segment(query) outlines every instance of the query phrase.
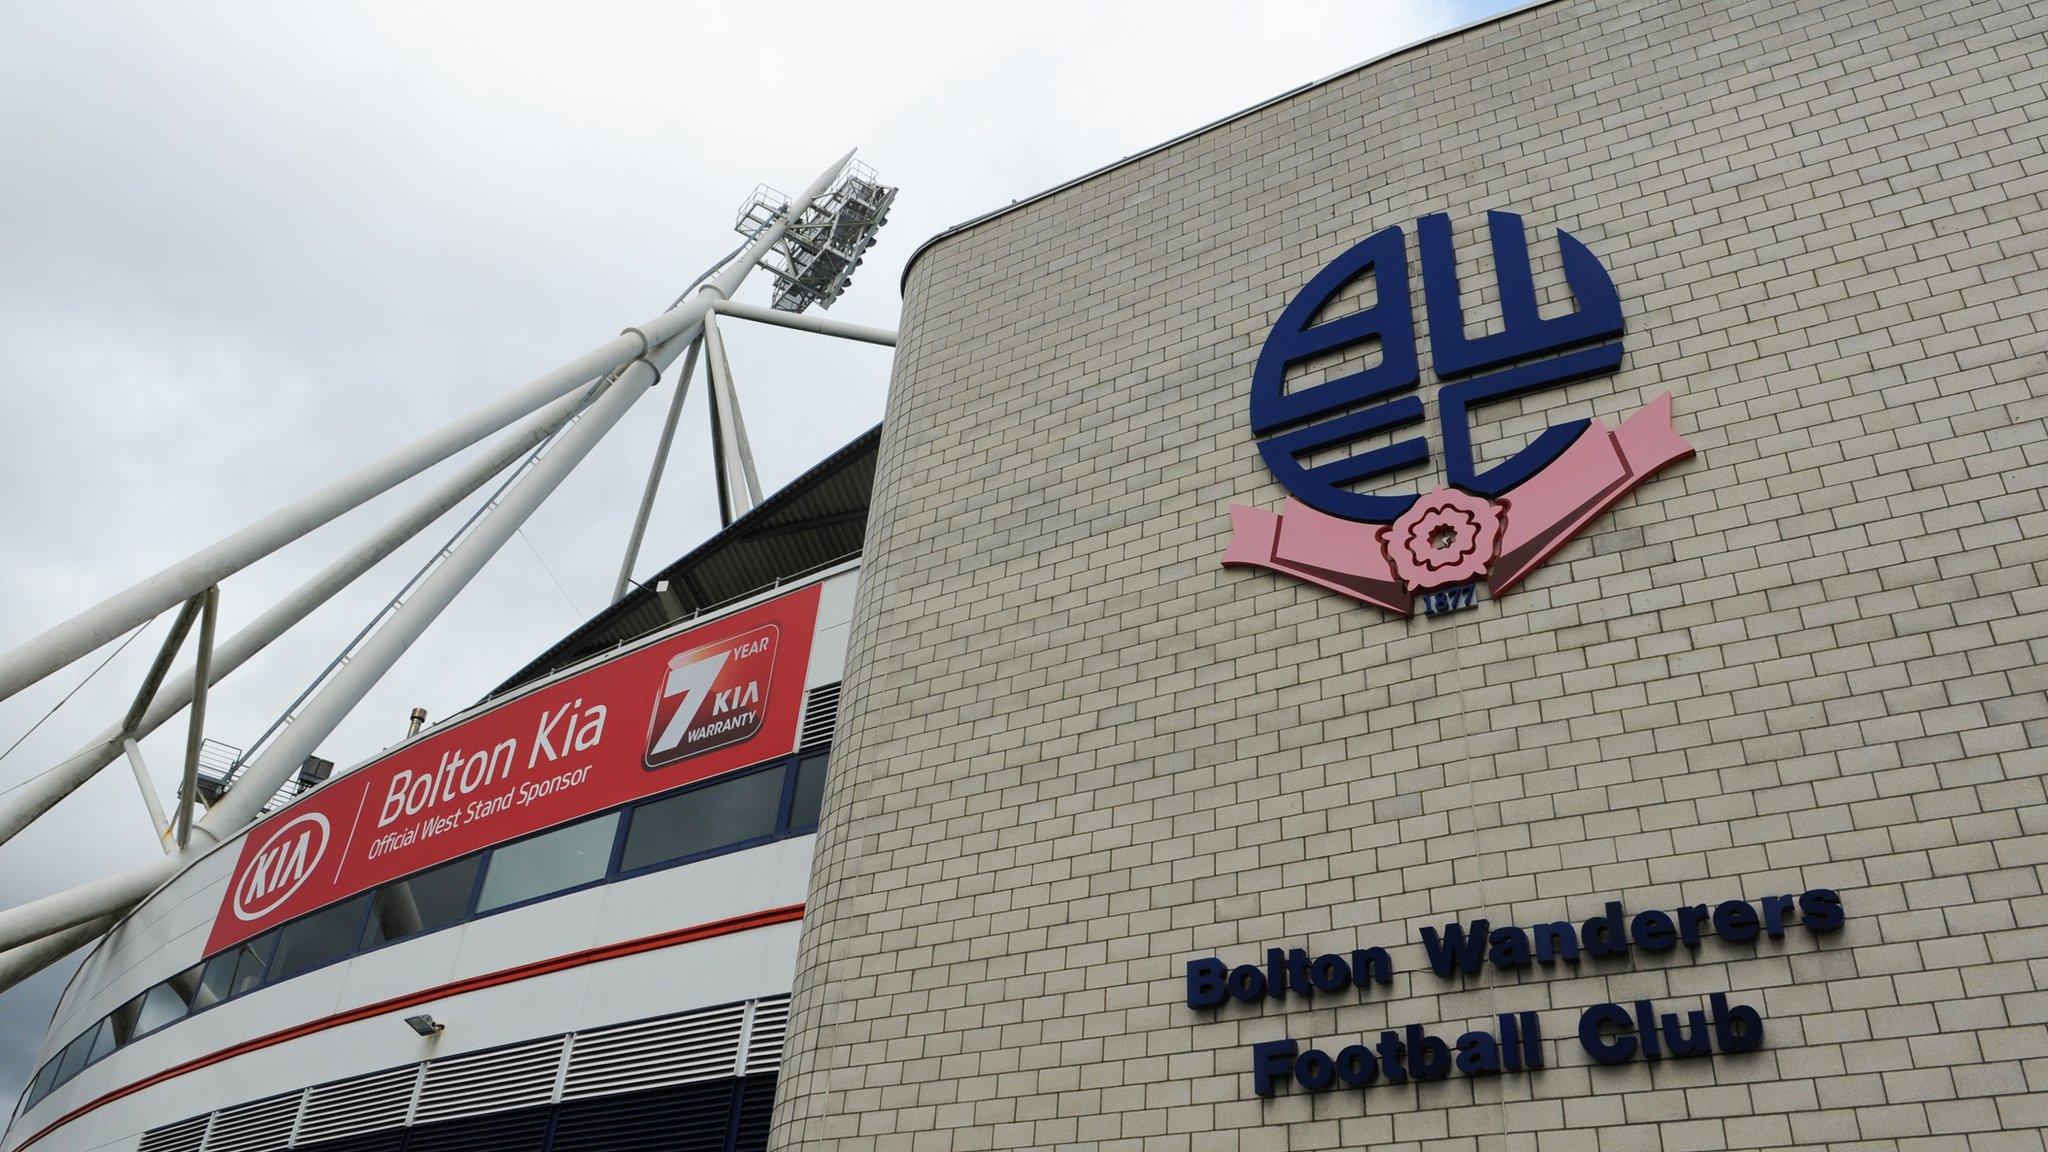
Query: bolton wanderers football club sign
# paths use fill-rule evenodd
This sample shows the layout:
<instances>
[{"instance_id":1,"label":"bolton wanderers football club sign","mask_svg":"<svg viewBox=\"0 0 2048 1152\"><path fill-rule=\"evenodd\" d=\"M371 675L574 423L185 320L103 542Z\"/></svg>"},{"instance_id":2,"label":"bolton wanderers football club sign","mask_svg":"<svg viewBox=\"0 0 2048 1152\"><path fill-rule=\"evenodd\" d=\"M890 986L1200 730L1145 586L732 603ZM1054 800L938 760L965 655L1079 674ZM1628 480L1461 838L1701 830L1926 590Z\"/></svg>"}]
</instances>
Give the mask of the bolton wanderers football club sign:
<instances>
[{"instance_id":1,"label":"bolton wanderers football club sign","mask_svg":"<svg viewBox=\"0 0 2048 1152\"><path fill-rule=\"evenodd\" d=\"M1285 308L1265 342L1252 379L1250 418L1264 460L1290 496L1279 513L1232 504L1233 536L1222 563L1281 572L1403 615L1411 615L1418 593L1430 615L1470 605L1479 579L1494 597L1506 592L1592 520L1657 471L1694 451L1671 427L1671 396L1666 393L1613 428L1594 418L1553 425L1508 458L1481 469L1472 450L1469 413L1478 405L1614 371L1622 360L1623 316L1614 283L1590 249L1563 230L1556 235L1575 311L1555 318L1540 317L1523 221L1517 213L1492 211L1487 219L1502 322L1500 332L1468 337L1449 218L1439 212L1416 221L1432 367L1441 385L1436 394L1445 484L1423 495L1358 492L1355 486L1429 461L1430 449L1418 426L1425 420L1403 228L1390 225L1359 242L1318 273ZM1371 343L1379 347L1375 364L1361 371L1290 390L1289 369ZM1321 315L1346 288L1368 276L1374 289L1370 306L1330 318ZM1353 447L1370 436L1383 441L1365 450Z\"/></svg>"}]
</instances>

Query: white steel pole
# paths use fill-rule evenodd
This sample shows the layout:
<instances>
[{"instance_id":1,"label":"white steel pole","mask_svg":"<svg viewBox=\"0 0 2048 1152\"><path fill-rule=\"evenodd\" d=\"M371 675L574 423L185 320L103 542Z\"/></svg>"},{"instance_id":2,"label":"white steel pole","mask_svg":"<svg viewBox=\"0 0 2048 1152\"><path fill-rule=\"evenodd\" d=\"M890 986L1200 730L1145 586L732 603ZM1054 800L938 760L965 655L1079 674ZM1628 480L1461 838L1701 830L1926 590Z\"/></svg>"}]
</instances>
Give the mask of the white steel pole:
<instances>
[{"instance_id":1,"label":"white steel pole","mask_svg":"<svg viewBox=\"0 0 2048 1152\"><path fill-rule=\"evenodd\" d=\"M220 540L0 656L0 701L43 677L263 557L511 423L672 338L685 324L671 311L635 327L512 392Z\"/></svg>"},{"instance_id":2,"label":"white steel pole","mask_svg":"<svg viewBox=\"0 0 2048 1152\"><path fill-rule=\"evenodd\" d=\"M145 764L136 740L132 736L121 740L121 746L127 758L152 824L152 828L162 850L167 853L172 850L165 836L169 823Z\"/></svg>"},{"instance_id":3,"label":"white steel pole","mask_svg":"<svg viewBox=\"0 0 2048 1152\"><path fill-rule=\"evenodd\" d=\"M739 414L737 399L722 338L714 317L706 317L704 332L711 402L716 407L717 417L713 422L713 430L719 441L717 458L724 470L722 489L728 496L726 510L727 521L735 520L760 502L761 495Z\"/></svg>"},{"instance_id":4,"label":"white steel pole","mask_svg":"<svg viewBox=\"0 0 2048 1152\"><path fill-rule=\"evenodd\" d=\"M551 434L584 402L579 392L551 403L514 432L456 471L369 538L328 565L262 615L217 647L209 678L213 684L220 681L309 614L477 490ZM121 727L111 728L50 771L23 784L0 805L0 844L5 842L121 755ZM190 669L171 680L149 703L134 730L137 737L147 736L191 702L194 682Z\"/></svg>"},{"instance_id":5,"label":"white steel pole","mask_svg":"<svg viewBox=\"0 0 2048 1152\"><path fill-rule=\"evenodd\" d=\"M728 300L715 305L714 311L718 314L812 333L832 336L879 345L896 346L898 335L895 331L763 307L758 305Z\"/></svg>"},{"instance_id":6,"label":"white steel pole","mask_svg":"<svg viewBox=\"0 0 2048 1152\"><path fill-rule=\"evenodd\" d=\"M254 819L304 761L461 591L648 388L681 348L673 341L634 361L558 438L549 451L445 557L383 625L365 641L246 768L237 783L215 803L199 826L220 839Z\"/></svg>"},{"instance_id":7,"label":"white steel pole","mask_svg":"<svg viewBox=\"0 0 2048 1152\"><path fill-rule=\"evenodd\" d=\"M219 593L217 584L206 590L192 682L193 690L175 830L176 845L181 850L187 847L191 828L191 816L196 796L198 763L202 747L208 691L211 682L210 667L213 654Z\"/></svg>"},{"instance_id":8,"label":"white steel pole","mask_svg":"<svg viewBox=\"0 0 2048 1152\"><path fill-rule=\"evenodd\" d=\"M730 297L747 275L819 195L824 193L852 158L851 151L823 173L737 257L689 299L665 315L672 338L632 362L557 440L547 455L507 492L499 506L483 517L408 599L309 702L208 813L201 826L222 839L253 819L290 776L492 557L701 331L715 301Z\"/></svg>"},{"instance_id":9,"label":"white steel pole","mask_svg":"<svg viewBox=\"0 0 2048 1152\"><path fill-rule=\"evenodd\" d=\"M117 923L117 916L106 916L27 943L0 953L0 992L3 992L101 936Z\"/></svg>"},{"instance_id":10,"label":"white steel pole","mask_svg":"<svg viewBox=\"0 0 2048 1152\"><path fill-rule=\"evenodd\" d=\"M168 856L130 870L105 877L0 912L0 948L11 949L82 924L126 911L179 871L187 861L183 856Z\"/></svg>"},{"instance_id":11,"label":"white steel pole","mask_svg":"<svg viewBox=\"0 0 2048 1152\"><path fill-rule=\"evenodd\" d=\"M660 334L664 343L646 350L586 409L582 420L562 434L552 450L522 478L425 581L306 706L298 721L284 730L199 824L222 841L252 820L316 746L530 514L699 332L713 300L727 297L818 195L827 190L854 155L850 151L817 179L776 222L693 298L636 331ZM201 848L189 848L177 855L0 912L0 948L10 948L128 909L178 872Z\"/></svg>"},{"instance_id":12,"label":"white steel pole","mask_svg":"<svg viewBox=\"0 0 2048 1152\"><path fill-rule=\"evenodd\" d=\"M615 603L624 596L639 552L678 424L702 344L701 338L689 345L681 372L675 382L672 402L654 456L612 594L611 601Z\"/></svg>"}]
</instances>

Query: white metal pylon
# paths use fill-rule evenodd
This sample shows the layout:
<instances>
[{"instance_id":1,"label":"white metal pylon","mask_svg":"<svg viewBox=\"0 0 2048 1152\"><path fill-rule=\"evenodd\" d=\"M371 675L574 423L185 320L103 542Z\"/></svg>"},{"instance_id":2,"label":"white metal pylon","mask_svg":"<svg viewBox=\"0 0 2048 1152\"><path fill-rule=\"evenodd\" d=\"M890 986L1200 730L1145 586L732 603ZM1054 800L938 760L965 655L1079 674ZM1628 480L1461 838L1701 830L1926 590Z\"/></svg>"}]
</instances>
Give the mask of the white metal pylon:
<instances>
[{"instance_id":1,"label":"white metal pylon","mask_svg":"<svg viewBox=\"0 0 2048 1152\"><path fill-rule=\"evenodd\" d=\"M97 645L91 638L111 628L117 633L213 586L217 580L536 408L579 398L568 395L595 373L611 370L597 395L556 437L547 453L512 485L335 674L194 827L208 833L208 842L226 837L256 817L303 761L534 511L701 333L715 303L726 300L852 161L850 152L826 171L695 295L503 399L262 520L0 657L0 699ZM183 847L175 856L0 912L0 987L64 954L54 948L128 908L182 868L204 843ZM66 762L66 779L87 777L107 762L84 768L101 751L97 747ZM255 626L224 644L208 682L227 674L231 647ZM153 701L143 710L141 724L158 711Z\"/></svg>"}]
</instances>

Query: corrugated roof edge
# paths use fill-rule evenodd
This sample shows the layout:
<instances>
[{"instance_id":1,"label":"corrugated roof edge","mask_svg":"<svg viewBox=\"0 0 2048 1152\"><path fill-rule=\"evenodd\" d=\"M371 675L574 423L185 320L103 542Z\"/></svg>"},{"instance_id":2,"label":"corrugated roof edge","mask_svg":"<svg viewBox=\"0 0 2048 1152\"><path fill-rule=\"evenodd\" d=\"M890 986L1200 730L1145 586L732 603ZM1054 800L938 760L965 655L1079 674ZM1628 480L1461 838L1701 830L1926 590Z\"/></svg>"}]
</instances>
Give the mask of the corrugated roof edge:
<instances>
[{"instance_id":1,"label":"corrugated roof edge","mask_svg":"<svg viewBox=\"0 0 2048 1152\"><path fill-rule=\"evenodd\" d=\"M1312 90L1350 76L1397 57L1486 26L1499 23L1532 10L1563 2L1563 0L1533 0L1505 10L1400 46L1365 61L1304 84L1064 182L941 231L920 244L907 258L899 282L900 295L918 259L938 243L996 218L1055 195Z\"/></svg>"},{"instance_id":2,"label":"corrugated roof edge","mask_svg":"<svg viewBox=\"0 0 2048 1152\"><path fill-rule=\"evenodd\" d=\"M752 526L755 522L774 514L809 487L876 443L883 425L877 423L765 498L763 502L653 575L658 577L707 554L724 541ZM541 666L651 593L638 581L634 581L624 597L596 613L493 689L478 704L489 700L551 673Z\"/></svg>"}]
</instances>

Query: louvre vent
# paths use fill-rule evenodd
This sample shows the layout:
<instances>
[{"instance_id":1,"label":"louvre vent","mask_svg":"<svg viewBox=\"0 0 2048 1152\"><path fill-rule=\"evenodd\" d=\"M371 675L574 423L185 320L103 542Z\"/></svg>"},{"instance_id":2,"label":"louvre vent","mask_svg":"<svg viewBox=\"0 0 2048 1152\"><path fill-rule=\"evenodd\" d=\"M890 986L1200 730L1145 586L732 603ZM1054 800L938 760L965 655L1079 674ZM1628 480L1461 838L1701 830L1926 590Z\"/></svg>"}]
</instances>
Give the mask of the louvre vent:
<instances>
[{"instance_id":1,"label":"louvre vent","mask_svg":"<svg viewBox=\"0 0 2048 1152\"><path fill-rule=\"evenodd\" d=\"M420 1126L412 1130L406 1146L407 1152L540 1152L546 1147L551 1108L543 1106L469 1117Z\"/></svg>"},{"instance_id":2,"label":"louvre vent","mask_svg":"<svg viewBox=\"0 0 2048 1152\"><path fill-rule=\"evenodd\" d=\"M740 1090L739 1112L736 1119L732 1152L765 1152L770 1134L774 1095L778 1077L771 1075L746 1078Z\"/></svg>"},{"instance_id":3,"label":"louvre vent","mask_svg":"<svg viewBox=\"0 0 2048 1152\"><path fill-rule=\"evenodd\" d=\"M421 1124L550 1103L566 1036L541 1040L430 1062L415 1112L415 1123Z\"/></svg>"},{"instance_id":4,"label":"louvre vent","mask_svg":"<svg viewBox=\"0 0 2048 1152\"><path fill-rule=\"evenodd\" d=\"M386 1129L403 1128L418 1075L418 1066L409 1066L309 1089L296 1143L301 1146Z\"/></svg>"},{"instance_id":5,"label":"louvre vent","mask_svg":"<svg viewBox=\"0 0 2048 1152\"><path fill-rule=\"evenodd\" d=\"M732 1151L765 1147L775 1079L788 1029L790 998L785 995L562 1035L390 1069L237 1106L153 1129L143 1136L137 1152L539 1152Z\"/></svg>"},{"instance_id":6,"label":"louvre vent","mask_svg":"<svg viewBox=\"0 0 2048 1152\"><path fill-rule=\"evenodd\" d=\"M746 1006L737 1004L654 1020L578 1033L562 1098L572 1100L693 1082L730 1078L734 1072Z\"/></svg>"},{"instance_id":7,"label":"louvre vent","mask_svg":"<svg viewBox=\"0 0 2048 1152\"><path fill-rule=\"evenodd\" d=\"M778 1071L788 1026L790 1005L787 995L757 1000L743 1071L749 1077L765 1073L772 1074Z\"/></svg>"},{"instance_id":8,"label":"louvre vent","mask_svg":"<svg viewBox=\"0 0 2048 1152\"><path fill-rule=\"evenodd\" d=\"M560 1112L551 1152L724 1152L735 1091L731 1080L716 1082L681 1085L621 1098L615 1097L565 1103Z\"/></svg>"},{"instance_id":9,"label":"louvre vent","mask_svg":"<svg viewBox=\"0 0 2048 1152\"><path fill-rule=\"evenodd\" d=\"M799 751L809 751L830 745L839 709L841 683L835 682L811 689L806 695L803 718L800 728Z\"/></svg>"},{"instance_id":10,"label":"louvre vent","mask_svg":"<svg viewBox=\"0 0 2048 1152\"><path fill-rule=\"evenodd\" d=\"M222 1110L216 1114L205 1144L206 1152L271 1152L288 1148L300 1101L301 1093L293 1093Z\"/></svg>"},{"instance_id":11,"label":"louvre vent","mask_svg":"<svg viewBox=\"0 0 2048 1152\"><path fill-rule=\"evenodd\" d=\"M295 1152L402 1152L409 1130L402 1128L393 1128L315 1143L301 1143L294 1146Z\"/></svg>"},{"instance_id":12,"label":"louvre vent","mask_svg":"<svg viewBox=\"0 0 2048 1152\"><path fill-rule=\"evenodd\" d=\"M146 1133L140 1141L138 1152L200 1152L211 1115L204 1115L154 1129Z\"/></svg>"}]
</instances>

